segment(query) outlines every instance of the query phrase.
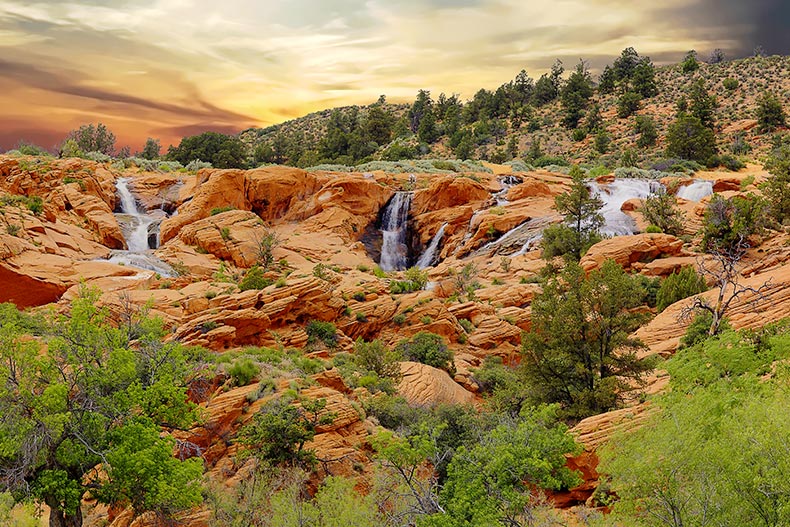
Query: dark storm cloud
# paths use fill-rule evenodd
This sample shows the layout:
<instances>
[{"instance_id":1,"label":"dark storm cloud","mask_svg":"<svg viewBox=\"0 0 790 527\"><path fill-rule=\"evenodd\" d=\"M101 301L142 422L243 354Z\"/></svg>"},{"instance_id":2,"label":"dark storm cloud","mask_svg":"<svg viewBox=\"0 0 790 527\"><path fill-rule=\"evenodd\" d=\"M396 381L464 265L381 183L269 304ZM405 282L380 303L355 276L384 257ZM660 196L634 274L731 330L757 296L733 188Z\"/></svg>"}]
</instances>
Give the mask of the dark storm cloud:
<instances>
[{"instance_id":1,"label":"dark storm cloud","mask_svg":"<svg viewBox=\"0 0 790 527\"><path fill-rule=\"evenodd\" d=\"M78 84L69 79L73 75L66 75L62 72L51 72L29 64L10 61L0 58L0 78L5 80L12 79L23 85L57 93L101 101L135 106L146 109L162 111L189 117L214 119L226 122L253 122L252 118L219 108L205 101L197 99L190 105L183 105L161 102L107 90Z\"/></svg>"},{"instance_id":2,"label":"dark storm cloud","mask_svg":"<svg viewBox=\"0 0 790 527\"><path fill-rule=\"evenodd\" d=\"M766 52L773 54L790 54L790 3L786 0L704 0L682 7L660 8L655 11L655 17L666 18L681 27L691 30L703 40L717 40L726 39L736 43L730 51L736 56L750 55L756 46L762 46Z\"/></svg>"}]
</instances>

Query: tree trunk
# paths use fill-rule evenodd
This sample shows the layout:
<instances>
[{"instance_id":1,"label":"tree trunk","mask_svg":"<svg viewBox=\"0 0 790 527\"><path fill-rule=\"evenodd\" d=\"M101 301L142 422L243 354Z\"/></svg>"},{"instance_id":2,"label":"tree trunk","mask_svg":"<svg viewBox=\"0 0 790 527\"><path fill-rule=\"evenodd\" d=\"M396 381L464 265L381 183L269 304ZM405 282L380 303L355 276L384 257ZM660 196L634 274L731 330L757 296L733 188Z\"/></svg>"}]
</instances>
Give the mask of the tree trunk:
<instances>
[{"instance_id":1,"label":"tree trunk","mask_svg":"<svg viewBox=\"0 0 790 527\"><path fill-rule=\"evenodd\" d=\"M63 511L50 507L49 527L82 527L83 521L81 509L78 508L74 515L67 515Z\"/></svg>"}]
</instances>

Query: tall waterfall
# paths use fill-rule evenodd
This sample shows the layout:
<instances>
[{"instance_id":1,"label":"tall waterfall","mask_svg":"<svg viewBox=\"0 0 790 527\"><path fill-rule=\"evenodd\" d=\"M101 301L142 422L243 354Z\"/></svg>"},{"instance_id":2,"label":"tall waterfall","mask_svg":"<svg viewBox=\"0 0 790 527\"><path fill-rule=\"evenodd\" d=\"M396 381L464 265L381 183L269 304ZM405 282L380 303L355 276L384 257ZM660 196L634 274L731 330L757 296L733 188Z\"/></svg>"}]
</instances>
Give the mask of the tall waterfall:
<instances>
[{"instance_id":1,"label":"tall waterfall","mask_svg":"<svg viewBox=\"0 0 790 527\"><path fill-rule=\"evenodd\" d=\"M154 214L148 214L138 208L136 200L129 187L130 178L120 178L115 185L120 202L121 213L116 214L127 245L128 251L113 251L109 261L115 263L152 271L164 276L175 276L174 271L166 264L151 254L148 250L158 248L159 242L159 222L165 214L162 210L158 216Z\"/></svg>"},{"instance_id":2,"label":"tall waterfall","mask_svg":"<svg viewBox=\"0 0 790 527\"><path fill-rule=\"evenodd\" d=\"M664 188L659 182L651 180L629 179L618 179L608 184L602 185L595 182L589 183L591 191L603 201L601 212L604 218L604 225L600 230L602 234L614 236L635 234L636 230L635 222L631 217L621 211L623 204L630 199L644 199Z\"/></svg>"},{"instance_id":3,"label":"tall waterfall","mask_svg":"<svg viewBox=\"0 0 790 527\"><path fill-rule=\"evenodd\" d=\"M697 202L704 198L713 194L713 182L705 180L696 180L692 183L681 187L677 193L677 197L691 201Z\"/></svg>"},{"instance_id":4,"label":"tall waterfall","mask_svg":"<svg viewBox=\"0 0 790 527\"><path fill-rule=\"evenodd\" d=\"M397 192L385 209L383 214L381 227L383 239L381 254L380 267L386 271L407 269L409 262L407 240L408 217L413 194L409 192Z\"/></svg>"},{"instance_id":5,"label":"tall waterfall","mask_svg":"<svg viewBox=\"0 0 790 527\"><path fill-rule=\"evenodd\" d=\"M438 249L444 235L448 223L444 222L440 228L434 236L426 249L417 261L417 266L422 269L426 268L432 265L436 259Z\"/></svg>"}]
</instances>

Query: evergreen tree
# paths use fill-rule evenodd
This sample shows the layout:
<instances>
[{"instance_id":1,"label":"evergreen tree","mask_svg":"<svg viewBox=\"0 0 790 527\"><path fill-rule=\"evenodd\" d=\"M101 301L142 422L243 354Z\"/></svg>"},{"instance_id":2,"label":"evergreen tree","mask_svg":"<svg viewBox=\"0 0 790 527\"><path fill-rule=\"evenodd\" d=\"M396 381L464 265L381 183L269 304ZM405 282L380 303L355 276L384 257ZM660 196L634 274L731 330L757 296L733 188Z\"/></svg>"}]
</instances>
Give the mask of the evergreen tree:
<instances>
[{"instance_id":1,"label":"evergreen tree","mask_svg":"<svg viewBox=\"0 0 790 527\"><path fill-rule=\"evenodd\" d=\"M155 139L148 137L140 156L145 159L152 160L159 159L160 155L161 145L159 139Z\"/></svg>"},{"instance_id":2,"label":"evergreen tree","mask_svg":"<svg viewBox=\"0 0 790 527\"><path fill-rule=\"evenodd\" d=\"M413 133L418 133L421 122L425 115L433 112L433 102L430 95L430 91L424 90L419 90L417 96L408 113L409 127Z\"/></svg>"},{"instance_id":3,"label":"evergreen tree","mask_svg":"<svg viewBox=\"0 0 790 527\"><path fill-rule=\"evenodd\" d=\"M780 126L785 126L786 122L786 115L780 100L776 96L766 91L762 93L757 102L756 115L761 132L769 132Z\"/></svg>"},{"instance_id":4,"label":"evergreen tree","mask_svg":"<svg viewBox=\"0 0 790 527\"><path fill-rule=\"evenodd\" d=\"M642 115L638 115L635 120L634 131L641 136L637 141L637 146L644 148L654 145L658 137L658 133L654 121L651 116Z\"/></svg>"},{"instance_id":5,"label":"evergreen tree","mask_svg":"<svg viewBox=\"0 0 790 527\"><path fill-rule=\"evenodd\" d=\"M773 218L780 224L785 224L790 218L790 145L784 145L772 152L765 164L764 168L772 175L765 184L763 193L768 201Z\"/></svg>"},{"instance_id":6,"label":"evergreen tree","mask_svg":"<svg viewBox=\"0 0 790 527\"><path fill-rule=\"evenodd\" d=\"M698 119L702 125L707 127L713 130L715 124L714 111L717 106L717 102L715 96L710 95L707 91L703 80L699 78L691 87L689 91L689 99L690 103L689 108L690 114Z\"/></svg>"},{"instance_id":7,"label":"evergreen tree","mask_svg":"<svg viewBox=\"0 0 790 527\"><path fill-rule=\"evenodd\" d=\"M557 256L563 256L570 261L579 261L588 248L600 240L599 229L605 221L600 213L603 203L598 197L593 195L586 182L582 170L577 166L573 166L570 173L572 179L570 191L555 197L555 209L565 217L565 223L552 226L544 230L543 237L543 257L548 259Z\"/></svg>"},{"instance_id":8,"label":"evergreen tree","mask_svg":"<svg viewBox=\"0 0 790 527\"><path fill-rule=\"evenodd\" d=\"M569 128L576 128L584 114L584 112L593 93L592 80L586 65L581 61L569 78L562 90L561 97L561 101L565 115L562 122Z\"/></svg>"},{"instance_id":9,"label":"evergreen tree","mask_svg":"<svg viewBox=\"0 0 790 527\"><path fill-rule=\"evenodd\" d=\"M569 417L580 418L615 408L624 395L633 388L628 381L639 382L645 372L651 369L651 362L639 360L636 353L645 349L643 344L629 335L645 321L646 315L636 310L643 302L646 293L637 279L629 275L615 261L607 260L601 267L585 276L584 270L576 263L568 263L560 275L551 279L544 285L542 293L532 301L532 328L525 336L522 347L522 368L538 402L559 402Z\"/></svg>"},{"instance_id":10,"label":"evergreen tree","mask_svg":"<svg viewBox=\"0 0 790 527\"><path fill-rule=\"evenodd\" d=\"M640 210L641 213L648 224L658 227L662 232L676 236L680 236L683 232L683 225L681 220L682 214L678 208L675 197L669 194L666 191L662 190L657 193L646 198Z\"/></svg>"},{"instance_id":11,"label":"evergreen tree","mask_svg":"<svg viewBox=\"0 0 790 527\"><path fill-rule=\"evenodd\" d=\"M614 92L616 85L617 78L614 69L608 65L606 65L599 79L599 86L598 86L600 94L610 94Z\"/></svg>"},{"instance_id":12,"label":"evergreen tree","mask_svg":"<svg viewBox=\"0 0 790 527\"><path fill-rule=\"evenodd\" d=\"M704 161L715 154L715 136L713 130L705 125L696 117L682 113L669 127L667 135L667 144L666 153L668 157L675 157L689 160Z\"/></svg>"}]
</instances>

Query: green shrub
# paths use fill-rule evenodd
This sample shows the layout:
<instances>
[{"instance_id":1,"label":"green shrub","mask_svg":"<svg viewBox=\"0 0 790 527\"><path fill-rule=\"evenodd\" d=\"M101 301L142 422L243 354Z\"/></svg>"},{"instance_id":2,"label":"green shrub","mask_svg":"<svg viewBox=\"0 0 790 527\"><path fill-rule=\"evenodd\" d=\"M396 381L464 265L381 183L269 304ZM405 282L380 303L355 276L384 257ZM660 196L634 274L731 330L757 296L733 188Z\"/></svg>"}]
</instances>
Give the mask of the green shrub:
<instances>
[{"instance_id":1,"label":"green shrub","mask_svg":"<svg viewBox=\"0 0 790 527\"><path fill-rule=\"evenodd\" d=\"M43 201L41 197L37 196L32 196L27 201L27 208L35 215L40 215L43 211Z\"/></svg>"},{"instance_id":2,"label":"green shrub","mask_svg":"<svg viewBox=\"0 0 790 527\"><path fill-rule=\"evenodd\" d=\"M722 82L724 88L729 91L733 91L739 87L739 81L735 79L731 78L725 78Z\"/></svg>"},{"instance_id":3,"label":"green shrub","mask_svg":"<svg viewBox=\"0 0 790 527\"><path fill-rule=\"evenodd\" d=\"M265 277L263 271L259 266L255 265L248 270L239 285L239 289L242 291L257 289L263 289L272 284L271 280Z\"/></svg>"},{"instance_id":4,"label":"green shrub","mask_svg":"<svg viewBox=\"0 0 790 527\"><path fill-rule=\"evenodd\" d=\"M365 314L361 312L356 312L355 317L357 322L364 323L368 322L368 320Z\"/></svg>"},{"instance_id":5,"label":"green shrub","mask_svg":"<svg viewBox=\"0 0 790 527\"><path fill-rule=\"evenodd\" d=\"M682 214L677 207L675 197L662 190L654 195L649 196L643 201L643 205L639 210L648 224L658 229L658 231L677 236L683 233Z\"/></svg>"},{"instance_id":6,"label":"green shrub","mask_svg":"<svg viewBox=\"0 0 790 527\"><path fill-rule=\"evenodd\" d=\"M229 227L222 227L220 230L220 234L223 241L227 241L231 239L231 236Z\"/></svg>"},{"instance_id":7,"label":"green shrub","mask_svg":"<svg viewBox=\"0 0 790 527\"><path fill-rule=\"evenodd\" d=\"M459 319L459 323L463 328L466 333L471 333L475 330L475 326L474 325L470 320L466 319Z\"/></svg>"},{"instance_id":8,"label":"green shrub","mask_svg":"<svg viewBox=\"0 0 790 527\"><path fill-rule=\"evenodd\" d=\"M760 130L766 132L771 131L778 127L786 125L786 115L781 102L776 96L765 91L758 100L758 106L756 111L756 115Z\"/></svg>"},{"instance_id":9,"label":"green shrub","mask_svg":"<svg viewBox=\"0 0 790 527\"><path fill-rule=\"evenodd\" d=\"M579 142L583 140L587 137L587 130L584 128L581 127L574 129L571 135L573 140L577 142Z\"/></svg>"},{"instance_id":10,"label":"green shrub","mask_svg":"<svg viewBox=\"0 0 790 527\"><path fill-rule=\"evenodd\" d=\"M361 291L356 291L352 296L353 299L359 302L363 302L366 300L366 296L365 292Z\"/></svg>"},{"instance_id":11,"label":"green shrub","mask_svg":"<svg viewBox=\"0 0 790 527\"><path fill-rule=\"evenodd\" d=\"M371 342L366 342L360 338L355 342L353 359L355 364L365 371L375 373L378 377L393 378L400 378L400 368L399 361L403 357L395 350L390 350L379 340L375 340Z\"/></svg>"},{"instance_id":12,"label":"green shrub","mask_svg":"<svg viewBox=\"0 0 790 527\"><path fill-rule=\"evenodd\" d=\"M226 212L234 210L236 210L235 207L229 206L225 206L223 207L218 207L211 209L210 214L212 216L220 214Z\"/></svg>"},{"instance_id":13,"label":"green shrub","mask_svg":"<svg viewBox=\"0 0 790 527\"><path fill-rule=\"evenodd\" d=\"M228 373L236 386L246 386L259 375L260 371L259 366L246 357L245 359L240 359L234 362L229 369Z\"/></svg>"},{"instance_id":14,"label":"green shrub","mask_svg":"<svg viewBox=\"0 0 790 527\"><path fill-rule=\"evenodd\" d=\"M401 313L397 314L393 317L393 322L397 325L403 325L406 321L406 317L404 314Z\"/></svg>"},{"instance_id":15,"label":"green shrub","mask_svg":"<svg viewBox=\"0 0 790 527\"><path fill-rule=\"evenodd\" d=\"M640 109L640 105L642 98L640 94L633 92L626 92L618 99L618 117L622 119L629 117Z\"/></svg>"},{"instance_id":16,"label":"green shrub","mask_svg":"<svg viewBox=\"0 0 790 527\"><path fill-rule=\"evenodd\" d=\"M646 227L645 232L648 233L663 233L662 229L659 227L655 225L651 224Z\"/></svg>"},{"instance_id":17,"label":"green shrub","mask_svg":"<svg viewBox=\"0 0 790 527\"><path fill-rule=\"evenodd\" d=\"M311 320L307 325L305 329L308 336L308 344L313 344L319 341L323 342L328 347L333 348L337 346L338 342L338 338L336 326L333 323L315 320Z\"/></svg>"},{"instance_id":18,"label":"green shrub","mask_svg":"<svg viewBox=\"0 0 790 527\"><path fill-rule=\"evenodd\" d=\"M659 312L678 301L703 292L707 290L707 286L703 277L699 275L693 267L685 267L677 273L673 273L662 282L657 294L657 301L656 306Z\"/></svg>"},{"instance_id":19,"label":"green shrub","mask_svg":"<svg viewBox=\"0 0 790 527\"><path fill-rule=\"evenodd\" d=\"M691 323L688 327L685 334L680 340L680 348L688 348L706 340L709 338L709 332L713 319L713 315L707 311L698 311L695 315ZM719 326L721 332L727 331L731 327L725 318Z\"/></svg>"},{"instance_id":20,"label":"green shrub","mask_svg":"<svg viewBox=\"0 0 790 527\"><path fill-rule=\"evenodd\" d=\"M441 336L426 331L422 331L415 334L411 339L400 341L396 347L396 351L404 357L404 359L418 362L448 371L451 375L455 375L455 368L453 362L453 352L447 346Z\"/></svg>"}]
</instances>

